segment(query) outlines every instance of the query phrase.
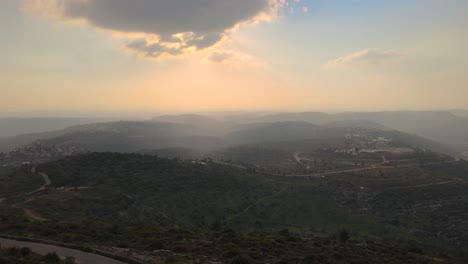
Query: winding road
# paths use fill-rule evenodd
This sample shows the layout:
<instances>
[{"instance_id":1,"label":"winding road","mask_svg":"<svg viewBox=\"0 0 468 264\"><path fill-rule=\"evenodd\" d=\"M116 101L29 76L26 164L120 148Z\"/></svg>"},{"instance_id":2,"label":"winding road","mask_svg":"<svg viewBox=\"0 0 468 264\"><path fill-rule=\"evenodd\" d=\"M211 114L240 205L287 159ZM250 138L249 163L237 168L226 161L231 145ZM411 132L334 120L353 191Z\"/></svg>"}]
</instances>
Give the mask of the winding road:
<instances>
[{"instance_id":1,"label":"winding road","mask_svg":"<svg viewBox=\"0 0 468 264\"><path fill-rule=\"evenodd\" d=\"M41 222L49 220L45 218L44 218L33 211L29 209L23 207L22 205L32 201L34 200L34 198L30 198L23 202L18 203L11 205L11 207L16 208L23 210L25 216L29 218L34 221L38 221ZM45 190L51 183L51 181L49 177L46 173L37 173L39 175L43 178L44 184L39 188L33 191L26 194L27 195L32 195L38 192ZM36 166L31 168L31 173L37 174L36 173ZM4 198L0 199L0 203L6 199Z\"/></svg>"},{"instance_id":2,"label":"winding road","mask_svg":"<svg viewBox=\"0 0 468 264\"><path fill-rule=\"evenodd\" d=\"M382 163L365 167L353 169L349 169L334 171L324 172L320 173L304 174L282 174L272 173L264 171L260 171L256 170L257 173L273 176L294 177L317 178L324 178L322 177L346 173L350 173L366 171L381 169L396 168L402 168L417 167L421 165L417 163L401 165L389 166L389 160L384 156L382 156ZM245 170L249 169L247 167L229 163L216 161L213 161L213 163L221 165L229 166ZM430 165L445 164L455 163L459 161L453 160L451 161L437 162L425 163L426 166ZM297 152L293 155L296 162L302 165L301 160L307 160L307 159L300 157L301 152Z\"/></svg>"},{"instance_id":3,"label":"winding road","mask_svg":"<svg viewBox=\"0 0 468 264\"><path fill-rule=\"evenodd\" d=\"M16 240L13 236L12 239L0 238L0 245L3 247L25 247L29 248L34 252L43 255L54 252L62 258L69 256L73 257L78 264L126 264L126 262L119 261L111 258L99 255L65 247L41 243L35 242L28 242ZM47 174L42 172L36 172L36 167L31 168L31 173L38 174L43 178L44 184L39 188L31 192L27 193L28 196L44 190L51 184L51 180ZM46 221L48 220L38 215L34 212L28 209L21 207L22 202L18 204L12 205L12 207L22 209L26 216L36 221ZM22 203L26 203L35 199L33 197ZM4 198L0 198L0 203L6 199Z\"/></svg>"},{"instance_id":4,"label":"winding road","mask_svg":"<svg viewBox=\"0 0 468 264\"><path fill-rule=\"evenodd\" d=\"M319 178L331 175L341 174L342 173L357 172L371 170L386 168L388 168L389 167L377 166L370 166L372 167L367 167L363 168L353 169L334 171L325 172L321 173L305 174L284 174L272 173L264 171L260 171L256 170L257 173L273 176L292 177L304 177ZM242 166L239 165L222 162L213 162L213 163L221 165L229 166L245 170L249 168Z\"/></svg>"},{"instance_id":5,"label":"winding road","mask_svg":"<svg viewBox=\"0 0 468 264\"><path fill-rule=\"evenodd\" d=\"M44 183L41 187L31 192L27 193L27 195L31 195L46 189L51 183L51 181L49 177L46 173L41 173L43 172L39 173L38 173L43 179ZM35 174L36 172L36 168L35 166L31 168L31 173ZM0 203L1 203L7 198L0 198Z\"/></svg>"},{"instance_id":6,"label":"winding road","mask_svg":"<svg viewBox=\"0 0 468 264\"><path fill-rule=\"evenodd\" d=\"M43 179L45 183L45 184L36 190L29 193L27 194L29 195L39 192L46 189L51 183L51 181L49 177L46 173L44 173L40 172L42 173L38 173Z\"/></svg>"}]
</instances>

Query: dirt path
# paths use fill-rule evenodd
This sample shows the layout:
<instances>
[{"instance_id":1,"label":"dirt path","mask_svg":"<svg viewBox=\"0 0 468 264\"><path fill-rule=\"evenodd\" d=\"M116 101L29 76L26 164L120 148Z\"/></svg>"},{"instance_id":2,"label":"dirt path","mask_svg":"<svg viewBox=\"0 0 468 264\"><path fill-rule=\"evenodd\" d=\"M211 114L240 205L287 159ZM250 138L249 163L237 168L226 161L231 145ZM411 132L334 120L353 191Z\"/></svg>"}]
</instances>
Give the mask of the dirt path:
<instances>
[{"instance_id":1,"label":"dirt path","mask_svg":"<svg viewBox=\"0 0 468 264\"><path fill-rule=\"evenodd\" d=\"M285 188L282 189L275 193L270 195L268 195L259 199L252 204L247 207L239 213L230 217L227 221L228 222L229 222L241 216L255 206L261 203L268 198L274 197L278 195L283 192L284 192Z\"/></svg>"},{"instance_id":2,"label":"dirt path","mask_svg":"<svg viewBox=\"0 0 468 264\"><path fill-rule=\"evenodd\" d=\"M22 208L22 209L27 217L28 217L36 221L41 222L48 221L48 219L46 219L38 215L31 210L30 209Z\"/></svg>"},{"instance_id":3,"label":"dirt path","mask_svg":"<svg viewBox=\"0 0 468 264\"><path fill-rule=\"evenodd\" d=\"M426 184L410 186L398 187L386 189L389 190L406 189L417 188L421 188L435 186L445 185L450 184L456 182L461 182L459 181L447 181L443 182L440 182L436 183Z\"/></svg>"},{"instance_id":4,"label":"dirt path","mask_svg":"<svg viewBox=\"0 0 468 264\"><path fill-rule=\"evenodd\" d=\"M33 211L29 209L22 207L21 204L14 204L16 205L12 205L11 207L23 210L24 215L34 221L43 222L48 221L48 219L42 217Z\"/></svg>"},{"instance_id":5,"label":"dirt path","mask_svg":"<svg viewBox=\"0 0 468 264\"><path fill-rule=\"evenodd\" d=\"M42 217L38 214L31 210L23 207L22 205L23 205L32 201L34 201L35 198L31 198L21 203L20 203L12 205L11 207L23 210L25 216L26 216L32 220L35 221L41 222L48 221L48 219Z\"/></svg>"}]
</instances>

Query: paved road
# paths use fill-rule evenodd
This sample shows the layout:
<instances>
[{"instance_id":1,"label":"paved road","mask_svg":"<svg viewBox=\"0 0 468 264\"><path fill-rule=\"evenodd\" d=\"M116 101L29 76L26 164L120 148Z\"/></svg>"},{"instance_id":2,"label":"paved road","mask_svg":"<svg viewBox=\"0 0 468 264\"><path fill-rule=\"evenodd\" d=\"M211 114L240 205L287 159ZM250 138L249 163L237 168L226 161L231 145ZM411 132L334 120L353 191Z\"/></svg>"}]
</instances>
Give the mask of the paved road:
<instances>
[{"instance_id":1,"label":"paved road","mask_svg":"<svg viewBox=\"0 0 468 264\"><path fill-rule=\"evenodd\" d=\"M41 172L41 173L38 174L43 178L43 179L45 183L45 184L38 189L27 194L30 195L46 189L51 183L49 176L46 174Z\"/></svg>"},{"instance_id":2,"label":"paved road","mask_svg":"<svg viewBox=\"0 0 468 264\"><path fill-rule=\"evenodd\" d=\"M287 177L308 177L317 178L322 177L339 174L346 173L358 172L372 170L387 168L389 167L377 166L370 166L372 167L367 167L355 169L349 169L345 170L333 171L318 173L309 174L299 175L284 175Z\"/></svg>"},{"instance_id":3,"label":"paved road","mask_svg":"<svg viewBox=\"0 0 468 264\"><path fill-rule=\"evenodd\" d=\"M376 165L365 167L353 169L347 169L336 171L331 171L319 173L303 174L282 174L272 173L264 171L260 171L256 170L257 174L258 173L274 176L297 177L322 178L322 177L340 174L345 173L349 173L367 171L381 169L398 168L398 169L402 168L417 167L421 165L419 163L411 164L407 164L395 166L385 166L385 162L389 161L384 157L382 157L383 161L382 165ZM246 167L230 163L213 161L213 163L228 166L234 167L245 170L248 168ZM427 166L431 165L444 164L457 163L456 159L451 161L426 163L425 165ZM301 164L300 160L304 158L299 157L300 153L299 151L298 153L294 154L294 157L297 162Z\"/></svg>"},{"instance_id":4,"label":"paved road","mask_svg":"<svg viewBox=\"0 0 468 264\"><path fill-rule=\"evenodd\" d=\"M45 255L52 252L56 252L60 257L64 258L68 256L71 256L75 258L77 263L82 264L126 264L123 262L115 260L102 256L94 254L84 252L77 250L65 248L57 246L42 244L38 243L26 242L12 240L0 238L0 245L3 247L26 247L30 248L34 252L43 255Z\"/></svg>"},{"instance_id":5,"label":"paved road","mask_svg":"<svg viewBox=\"0 0 468 264\"><path fill-rule=\"evenodd\" d=\"M46 189L51 183L51 181L48 175L44 173L39 173L39 175L43 178L44 184L39 188L38 189L28 193L26 194L30 195L35 193ZM31 173L36 173L36 168L35 166L31 168ZM1 203L7 198L0 198L0 203Z\"/></svg>"},{"instance_id":6,"label":"paved road","mask_svg":"<svg viewBox=\"0 0 468 264\"><path fill-rule=\"evenodd\" d=\"M388 164L389 162L389 161L383 154L382 156L382 164Z\"/></svg>"},{"instance_id":7,"label":"paved road","mask_svg":"<svg viewBox=\"0 0 468 264\"><path fill-rule=\"evenodd\" d=\"M233 167L241 169L245 169L244 170L248 168L244 166L243 166L230 163L223 162L219 161L213 161L213 163L221 165L224 165Z\"/></svg>"},{"instance_id":8,"label":"paved road","mask_svg":"<svg viewBox=\"0 0 468 264\"><path fill-rule=\"evenodd\" d=\"M306 174L281 174L273 173L262 171L255 171L258 173L274 176L293 177L305 177L318 178L326 176L344 173L348 172L355 172L371 170L379 169L383 168L387 168L389 167L375 166L370 166L372 167L367 167L355 169L351 169L336 171L332 171L320 173ZM243 166L222 162L214 162L212 163L228 166L235 167L237 168L246 170L248 168Z\"/></svg>"},{"instance_id":9,"label":"paved road","mask_svg":"<svg viewBox=\"0 0 468 264\"><path fill-rule=\"evenodd\" d=\"M293 156L297 163L302 166L303 165L302 163L302 159L304 159L300 157L300 154L302 154L302 152L295 152Z\"/></svg>"}]
</instances>

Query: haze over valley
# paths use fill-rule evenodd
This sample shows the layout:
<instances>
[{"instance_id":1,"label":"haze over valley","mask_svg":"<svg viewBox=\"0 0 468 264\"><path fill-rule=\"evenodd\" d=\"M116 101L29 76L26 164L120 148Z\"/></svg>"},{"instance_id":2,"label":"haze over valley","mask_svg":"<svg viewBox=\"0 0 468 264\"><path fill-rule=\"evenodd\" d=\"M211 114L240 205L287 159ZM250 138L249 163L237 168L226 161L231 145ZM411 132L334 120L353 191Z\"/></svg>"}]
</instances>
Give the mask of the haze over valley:
<instances>
[{"instance_id":1,"label":"haze over valley","mask_svg":"<svg viewBox=\"0 0 468 264\"><path fill-rule=\"evenodd\" d=\"M123 264L198 263L257 264L454 263L468 263L468 83L466 72L468 57L467 2L452 0L439 1L305 0L131 0L5 0L0 3L0 27L4 33L0 45L0 243L0 264Z\"/></svg>"}]
</instances>

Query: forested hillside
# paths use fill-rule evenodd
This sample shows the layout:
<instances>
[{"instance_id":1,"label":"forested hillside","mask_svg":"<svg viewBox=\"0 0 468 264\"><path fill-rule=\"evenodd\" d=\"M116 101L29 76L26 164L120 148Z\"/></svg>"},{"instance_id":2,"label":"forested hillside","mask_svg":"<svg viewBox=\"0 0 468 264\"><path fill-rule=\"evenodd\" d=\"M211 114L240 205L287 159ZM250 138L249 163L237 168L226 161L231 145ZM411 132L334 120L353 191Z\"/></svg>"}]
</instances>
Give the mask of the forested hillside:
<instances>
[{"instance_id":1,"label":"forested hillside","mask_svg":"<svg viewBox=\"0 0 468 264\"><path fill-rule=\"evenodd\" d=\"M245 235L253 232L272 235L286 229L292 234L292 241L315 241L312 235L332 236L344 230L354 240L361 241L374 240L378 243L385 242L386 246L395 246L401 250L418 249L449 254L463 258L468 240L466 225L468 220L463 212L467 205L465 197L468 167L464 162L407 168L392 168L321 177L285 177L266 174L209 161L181 161L141 155L101 153L76 156L38 166L37 170L45 173L50 177L51 185L45 190L30 197L18 198L8 197L2 205L0 232L47 237L62 241L112 245L124 241L120 246L146 248L155 243L160 247L174 249L174 242L184 238L185 251L194 252L194 245L185 241L186 236L192 237L199 233L208 234L230 229ZM173 229L184 230L180 237L175 239L164 231ZM24 174L17 173L7 178L12 182L21 182ZM297 247L292 251L303 257L307 250ZM154 238L152 234L159 234L165 233L163 241ZM238 252L245 252L245 244L240 242ZM279 257L279 253L269 252L268 256ZM21 210L27 210L25 215L21 214ZM246 240L255 239L248 235ZM352 247L359 247L357 241ZM222 242L220 248L226 247Z\"/></svg>"}]
</instances>

